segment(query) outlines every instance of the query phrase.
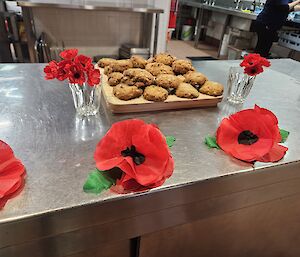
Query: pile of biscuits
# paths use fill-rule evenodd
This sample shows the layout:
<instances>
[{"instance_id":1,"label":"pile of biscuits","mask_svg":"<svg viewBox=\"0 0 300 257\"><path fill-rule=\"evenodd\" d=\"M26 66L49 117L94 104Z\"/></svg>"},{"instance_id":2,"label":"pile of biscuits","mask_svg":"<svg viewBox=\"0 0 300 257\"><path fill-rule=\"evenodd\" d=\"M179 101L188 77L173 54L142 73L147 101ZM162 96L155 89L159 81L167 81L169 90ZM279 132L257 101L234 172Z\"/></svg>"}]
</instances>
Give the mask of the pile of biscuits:
<instances>
[{"instance_id":1,"label":"pile of biscuits","mask_svg":"<svg viewBox=\"0 0 300 257\"><path fill-rule=\"evenodd\" d=\"M129 59L121 60L106 58L99 59L98 66L104 68L104 72L108 77L108 84L113 87L113 92L116 97L122 100L129 100L143 96L146 100L153 101L165 101L168 97L168 95L175 95L181 98L187 98L191 99L199 97L200 93L212 96L221 96L223 93L223 86L217 82L209 81L206 76L199 72L197 72L190 61L177 59L173 56L167 53L160 53L147 60L140 56L133 56Z\"/></svg>"}]
</instances>

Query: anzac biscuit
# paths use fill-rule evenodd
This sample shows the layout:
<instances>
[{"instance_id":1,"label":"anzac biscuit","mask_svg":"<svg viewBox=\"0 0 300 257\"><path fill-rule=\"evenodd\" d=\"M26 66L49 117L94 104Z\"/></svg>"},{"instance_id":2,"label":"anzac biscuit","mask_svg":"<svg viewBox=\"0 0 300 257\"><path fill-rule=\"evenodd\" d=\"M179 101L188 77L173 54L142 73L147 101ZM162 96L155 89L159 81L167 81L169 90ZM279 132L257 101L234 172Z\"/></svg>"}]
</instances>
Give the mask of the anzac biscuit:
<instances>
[{"instance_id":1,"label":"anzac biscuit","mask_svg":"<svg viewBox=\"0 0 300 257\"><path fill-rule=\"evenodd\" d=\"M113 72L113 70L111 66L105 66L104 70L104 74L107 75L108 75Z\"/></svg>"},{"instance_id":2,"label":"anzac biscuit","mask_svg":"<svg viewBox=\"0 0 300 257\"><path fill-rule=\"evenodd\" d=\"M188 72L189 71L193 71L195 70L194 67L193 67L191 62L187 60L175 60L172 65L173 70L175 73L176 74L184 74Z\"/></svg>"},{"instance_id":3,"label":"anzac biscuit","mask_svg":"<svg viewBox=\"0 0 300 257\"><path fill-rule=\"evenodd\" d=\"M132 63L134 68L140 68L144 69L147 63L147 61L142 57L137 55L133 55L130 59Z\"/></svg>"},{"instance_id":4,"label":"anzac biscuit","mask_svg":"<svg viewBox=\"0 0 300 257\"><path fill-rule=\"evenodd\" d=\"M115 86L119 84L119 82L120 84L123 77L123 74L119 72L112 72L114 73L110 73L108 76L108 82L110 86Z\"/></svg>"},{"instance_id":5,"label":"anzac biscuit","mask_svg":"<svg viewBox=\"0 0 300 257\"><path fill-rule=\"evenodd\" d=\"M167 53L162 53L155 55L153 59L153 61L159 63L163 63L163 64L171 66L172 64L176 59L175 57Z\"/></svg>"},{"instance_id":6,"label":"anzac biscuit","mask_svg":"<svg viewBox=\"0 0 300 257\"><path fill-rule=\"evenodd\" d=\"M133 67L133 65L130 59L126 59L122 60L117 60L110 65L112 68L114 72L123 72L128 69Z\"/></svg>"},{"instance_id":7,"label":"anzac biscuit","mask_svg":"<svg viewBox=\"0 0 300 257\"><path fill-rule=\"evenodd\" d=\"M143 94L143 90L138 88L135 86L129 86L125 84L121 83L122 84L119 84L113 88L113 92L116 97L122 100L129 100L140 97Z\"/></svg>"},{"instance_id":8,"label":"anzac biscuit","mask_svg":"<svg viewBox=\"0 0 300 257\"><path fill-rule=\"evenodd\" d=\"M177 75L177 77L180 81L181 83L185 82L185 77L182 75Z\"/></svg>"},{"instance_id":9,"label":"anzac biscuit","mask_svg":"<svg viewBox=\"0 0 300 257\"><path fill-rule=\"evenodd\" d=\"M99 67L103 68L107 66L109 66L117 60L110 58L101 58L97 63Z\"/></svg>"},{"instance_id":10,"label":"anzac biscuit","mask_svg":"<svg viewBox=\"0 0 300 257\"><path fill-rule=\"evenodd\" d=\"M185 78L185 82L190 84L194 86L198 86L197 85L201 86L207 81L207 77L201 73L200 72L192 71L188 71L184 76Z\"/></svg>"},{"instance_id":11,"label":"anzac biscuit","mask_svg":"<svg viewBox=\"0 0 300 257\"><path fill-rule=\"evenodd\" d=\"M221 96L223 93L224 89L223 85L217 82L210 81L206 81L204 85L199 89L200 93L201 93L212 96Z\"/></svg>"},{"instance_id":12,"label":"anzac biscuit","mask_svg":"<svg viewBox=\"0 0 300 257\"><path fill-rule=\"evenodd\" d=\"M178 87L176 91L176 96L180 97L181 98L188 98L193 99L191 98L196 98L200 95L198 91L191 85L187 83L181 83Z\"/></svg>"},{"instance_id":13,"label":"anzac biscuit","mask_svg":"<svg viewBox=\"0 0 300 257\"><path fill-rule=\"evenodd\" d=\"M161 74L159 75L158 75L155 81L156 81L156 85L157 85L164 88L177 88L181 82L180 78L177 77L177 76L169 74Z\"/></svg>"},{"instance_id":14,"label":"anzac biscuit","mask_svg":"<svg viewBox=\"0 0 300 257\"><path fill-rule=\"evenodd\" d=\"M146 100L159 102L161 101L165 101L167 99L168 95L168 91L165 89L161 87L153 85L152 85L145 88L144 93L143 95Z\"/></svg>"},{"instance_id":15,"label":"anzac biscuit","mask_svg":"<svg viewBox=\"0 0 300 257\"><path fill-rule=\"evenodd\" d=\"M127 84L129 85L133 85L137 84L136 86L140 87L147 86L153 84L154 80L154 79L153 75L149 72L143 69L137 68L132 68L127 70L123 72L124 77L122 82Z\"/></svg>"},{"instance_id":16,"label":"anzac biscuit","mask_svg":"<svg viewBox=\"0 0 300 257\"><path fill-rule=\"evenodd\" d=\"M148 63L145 68L148 72L149 72L154 76L158 76L160 74L174 74L172 68L169 66L165 65L161 63Z\"/></svg>"}]
</instances>

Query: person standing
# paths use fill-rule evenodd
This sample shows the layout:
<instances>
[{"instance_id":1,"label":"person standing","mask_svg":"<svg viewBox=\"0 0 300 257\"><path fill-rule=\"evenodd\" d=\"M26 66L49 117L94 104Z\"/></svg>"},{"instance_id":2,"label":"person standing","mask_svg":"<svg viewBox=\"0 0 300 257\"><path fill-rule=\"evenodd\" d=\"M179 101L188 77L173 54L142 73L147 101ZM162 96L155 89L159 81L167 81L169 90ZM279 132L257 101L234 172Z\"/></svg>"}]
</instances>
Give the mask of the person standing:
<instances>
[{"instance_id":1,"label":"person standing","mask_svg":"<svg viewBox=\"0 0 300 257\"><path fill-rule=\"evenodd\" d=\"M268 57L272 44L276 41L278 36L277 32L285 23L289 13L295 11L300 11L300 0L297 0L293 2L289 3L289 0L267 0L264 8L252 25L251 31L256 32L258 36L258 41L254 52L258 53L264 57Z\"/></svg>"}]
</instances>

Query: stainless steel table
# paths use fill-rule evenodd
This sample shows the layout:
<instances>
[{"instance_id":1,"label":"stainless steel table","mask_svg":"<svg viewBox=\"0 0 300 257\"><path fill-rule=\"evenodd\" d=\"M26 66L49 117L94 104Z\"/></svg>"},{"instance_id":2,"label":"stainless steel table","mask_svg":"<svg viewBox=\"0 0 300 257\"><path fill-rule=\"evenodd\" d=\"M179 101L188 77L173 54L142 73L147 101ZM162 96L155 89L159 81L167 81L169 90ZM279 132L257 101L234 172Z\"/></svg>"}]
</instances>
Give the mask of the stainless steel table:
<instances>
[{"instance_id":1,"label":"stainless steel table","mask_svg":"<svg viewBox=\"0 0 300 257\"><path fill-rule=\"evenodd\" d=\"M281 127L291 132L287 145L290 149L284 159L277 163L271 164L256 163L254 166L234 159L217 150L209 150L203 143L203 138L208 134L214 133L220 120L233 110L223 103L217 108L199 109L125 115L112 115L103 103L99 116L83 119L75 115L71 95L66 83L43 80L43 64L0 64L0 138L10 144L16 155L26 166L27 176L25 189L19 196L9 202L0 213L0 257L23 256L50 257L65 256L81 256L79 253L98 247L127 240L132 248L138 247L139 240L150 233L235 210L294 195L300 194L300 149L298 145L300 141L299 127L300 123L300 90L299 63L291 60L272 60L272 67L256 79L255 85L244 107L251 107L255 104L271 109L277 114ZM134 117L157 124L165 135L172 135L178 138L172 152L176 166L173 176L161 187L142 193L119 195L106 191L98 195L86 194L81 190L88 173L95 167L93 155L97 143L114 122ZM211 79L226 84L228 68L238 63L234 61L208 61L194 63L197 68ZM298 183L293 187L279 187L268 189L268 186L291 180ZM127 256L138 256L132 252Z\"/></svg>"},{"instance_id":2,"label":"stainless steel table","mask_svg":"<svg viewBox=\"0 0 300 257\"><path fill-rule=\"evenodd\" d=\"M113 12L120 12L143 13L143 33L142 37L145 36L146 32L149 28L148 21L148 15L152 15L152 19L154 19L153 49L153 56L157 53L157 43L158 38L159 22L160 14L165 11L162 9L156 8L153 6L145 4L135 4L125 1L124 3L120 2L113 3L108 1L109 2L102 2L90 0L82 0L74 1L64 0L55 2L51 0L39 1L33 1L30 0L26 1L18 1L18 5L22 7L22 11L28 40L29 50L31 62L37 62L35 51L34 53L35 41L37 39L37 35L35 35L35 24L32 15L32 8L44 8L67 9L73 9L90 11ZM145 41L142 38L141 42Z\"/></svg>"}]
</instances>

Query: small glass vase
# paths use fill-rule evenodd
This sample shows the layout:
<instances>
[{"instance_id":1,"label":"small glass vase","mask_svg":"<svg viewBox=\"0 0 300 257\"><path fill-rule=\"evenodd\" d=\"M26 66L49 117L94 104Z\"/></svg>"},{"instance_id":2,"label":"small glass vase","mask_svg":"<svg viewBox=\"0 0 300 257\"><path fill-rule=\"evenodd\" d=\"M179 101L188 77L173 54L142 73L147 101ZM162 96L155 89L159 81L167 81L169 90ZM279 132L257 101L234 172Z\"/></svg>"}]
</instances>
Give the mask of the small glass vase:
<instances>
[{"instance_id":1,"label":"small glass vase","mask_svg":"<svg viewBox=\"0 0 300 257\"><path fill-rule=\"evenodd\" d=\"M229 72L228 83L227 82L228 89L227 98L228 102L235 104L243 104L249 94L253 86L256 76L250 76L244 73L244 69L241 67L231 67Z\"/></svg>"},{"instance_id":2,"label":"small glass vase","mask_svg":"<svg viewBox=\"0 0 300 257\"><path fill-rule=\"evenodd\" d=\"M74 104L77 114L81 115L82 116L90 116L95 115L98 113L100 105L101 93L101 89L100 85L92 86L92 87L85 83L82 86L78 84L69 83L69 86L71 90L73 98Z\"/></svg>"}]
</instances>

